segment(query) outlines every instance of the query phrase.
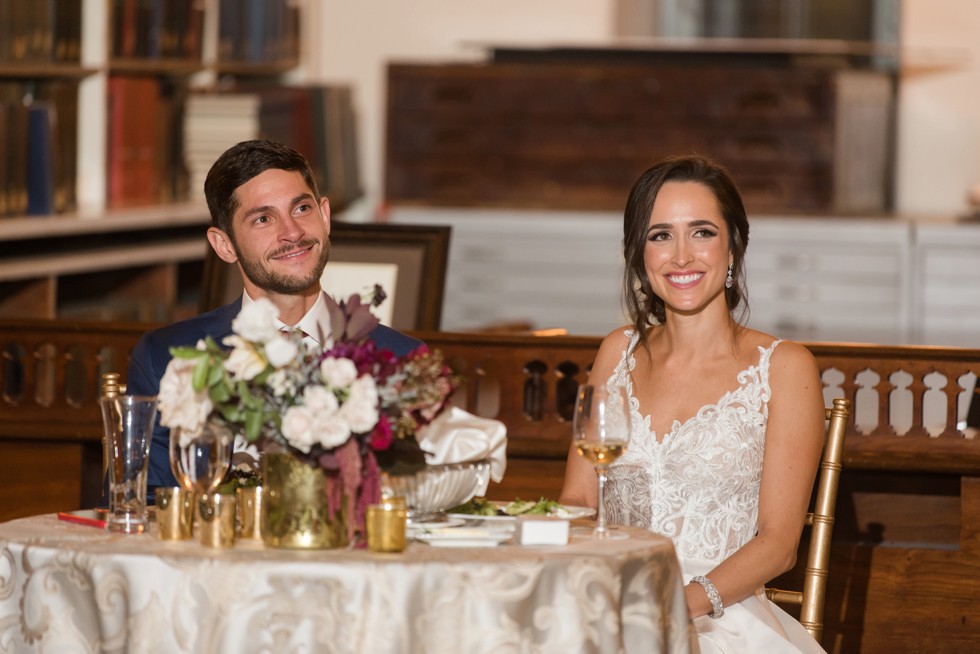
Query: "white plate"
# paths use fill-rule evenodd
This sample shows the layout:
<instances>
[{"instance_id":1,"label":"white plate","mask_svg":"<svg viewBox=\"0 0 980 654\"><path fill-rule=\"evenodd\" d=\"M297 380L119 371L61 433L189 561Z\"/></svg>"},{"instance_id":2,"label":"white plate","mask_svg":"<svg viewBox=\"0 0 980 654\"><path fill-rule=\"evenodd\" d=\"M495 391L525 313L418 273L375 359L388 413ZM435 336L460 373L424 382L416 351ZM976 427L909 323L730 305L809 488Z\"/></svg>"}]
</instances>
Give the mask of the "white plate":
<instances>
[{"instance_id":1,"label":"white plate","mask_svg":"<svg viewBox=\"0 0 980 654\"><path fill-rule=\"evenodd\" d=\"M557 517L569 520L594 516L595 510L588 507L569 506L561 505L565 512L565 515L545 514L526 514L535 517ZM482 515L458 513L449 513L448 516L452 518L471 520L479 520L491 522L500 522L509 523L516 522L516 516L500 515ZM500 509L506 506L510 502L494 501L489 503Z\"/></svg>"},{"instance_id":2,"label":"white plate","mask_svg":"<svg viewBox=\"0 0 980 654\"><path fill-rule=\"evenodd\" d=\"M412 537L415 539L433 546L442 547L493 547L512 538L512 533L493 530L476 528L455 527L451 528L425 530L414 533Z\"/></svg>"},{"instance_id":3,"label":"white plate","mask_svg":"<svg viewBox=\"0 0 980 654\"><path fill-rule=\"evenodd\" d=\"M435 529L456 527L465 524L465 520L460 518L448 517L446 520L429 522L415 522L409 521L406 527L410 530Z\"/></svg>"}]
</instances>

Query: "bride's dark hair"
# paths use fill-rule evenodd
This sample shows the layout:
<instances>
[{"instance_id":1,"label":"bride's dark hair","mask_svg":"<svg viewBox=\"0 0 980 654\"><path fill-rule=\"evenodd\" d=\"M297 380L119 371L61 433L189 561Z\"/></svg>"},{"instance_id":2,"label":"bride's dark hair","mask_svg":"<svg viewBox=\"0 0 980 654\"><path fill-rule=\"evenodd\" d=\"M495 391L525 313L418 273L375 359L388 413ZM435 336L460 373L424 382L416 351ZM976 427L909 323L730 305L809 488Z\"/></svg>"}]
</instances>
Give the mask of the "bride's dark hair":
<instances>
[{"instance_id":1,"label":"bride's dark hair","mask_svg":"<svg viewBox=\"0 0 980 654\"><path fill-rule=\"evenodd\" d=\"M630 191L624 214L623 252L625 263L623 293L626 311L636 331L643 337L652 325L663 323L666 316L664 301L653 292L644 264L644 255L649 221L654 203L661 188L668 182L696 182L708 188L715 197L729 231L729 247L733 257L733 285L725 291L729 311L733 312L742 305L738 323L747 313L747 292L745 287L744 258L749 236L749 224L741 197L735 183L725 168L707 158L696 156L684 156L663 159L642 173Z\"/></svg>"}]
</instances>

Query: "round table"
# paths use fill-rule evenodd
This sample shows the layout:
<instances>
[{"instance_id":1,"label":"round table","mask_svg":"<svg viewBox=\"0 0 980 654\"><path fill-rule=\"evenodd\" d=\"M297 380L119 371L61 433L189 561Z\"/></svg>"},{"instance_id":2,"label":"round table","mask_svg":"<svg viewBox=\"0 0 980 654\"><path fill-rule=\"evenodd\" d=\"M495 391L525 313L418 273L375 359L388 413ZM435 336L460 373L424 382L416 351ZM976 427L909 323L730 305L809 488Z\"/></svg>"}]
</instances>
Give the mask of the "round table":
<instances>
[{"instance_id":1,"label":"round table","mask_svg":"<svg viewBox=\"0 0 980 654\"><path fill-rule=\"evenodd\" d=\"M506 543L494 547L444 548L413 541L402 554L380 554L361 549L302 551L268 549L255 541L239 541L233 549L209 549L194 541L168 542L157 539L154 524L146 535L126 536L58 520L53 514L0 523L0 651L33 652L270 652L408 653L415 652L489 653L508 652L691 652L691 633L677 560L670 540L642 530L629 529L630 539L600 542L574 539L568 546L522 546Z\"/></svg>"}]
</instances>

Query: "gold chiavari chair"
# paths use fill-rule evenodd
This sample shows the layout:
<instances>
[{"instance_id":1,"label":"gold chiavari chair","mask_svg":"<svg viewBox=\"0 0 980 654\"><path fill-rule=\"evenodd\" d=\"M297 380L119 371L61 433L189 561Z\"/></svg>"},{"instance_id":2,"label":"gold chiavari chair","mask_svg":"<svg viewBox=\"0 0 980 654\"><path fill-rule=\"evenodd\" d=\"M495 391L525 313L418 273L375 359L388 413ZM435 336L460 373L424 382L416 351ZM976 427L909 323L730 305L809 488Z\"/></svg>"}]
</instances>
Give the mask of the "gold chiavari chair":
<instances>
[{"instance_id":1,"label":"gold chiavari chair","mask_svg":"<svg viewBox=\"0 0 980 654\"><path fill-rule=\"evenodd\" d=\"M821 460L814 510L806 515L805 525L811 527L810 539L802 591L795 591L767 588L766 595L773 602L800 605L800 622L818 642L822 638L823 620L828 575L831 539L835 517L836 502L842 465L842 453L846 423L850 410L850 401L839 398L834 400L833 407L826 410L828 423L826 440Z\"/></svg>"}]
</instances>

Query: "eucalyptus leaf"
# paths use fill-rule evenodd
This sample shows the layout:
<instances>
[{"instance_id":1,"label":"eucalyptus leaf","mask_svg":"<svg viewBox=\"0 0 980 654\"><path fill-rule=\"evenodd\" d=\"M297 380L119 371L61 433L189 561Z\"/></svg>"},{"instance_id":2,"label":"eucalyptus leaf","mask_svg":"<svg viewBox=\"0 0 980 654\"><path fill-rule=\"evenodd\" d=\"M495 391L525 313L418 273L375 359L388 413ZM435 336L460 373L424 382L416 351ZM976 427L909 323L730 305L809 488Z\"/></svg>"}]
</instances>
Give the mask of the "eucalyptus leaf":
<instances>
[{"instance_id":1,"label":"eucalyptus leaf","mask_svg":"<svg viewBox=\"0 0 980 654\"><path fill-rule=\"evenodd\" d=\"M263 423L263 413L260 411L247 411L245 417L245 434L247 442L254 442L259 437Z\"/></svg>"},{"instance_id":2,"label":"eucalyptus leaf","mask_svg":"<svg viewBox=\"0 0 980 654\"><path fill-rule=\"evenodd\" d=\"M206 358L202 358L195 367L192 374L192 386L196 392L202 391L206 386L210 368L208 360Z\"/></svg>"},{"instance_id":3,"label":"eucalyptus leaf","mask_svg":"<svg viewBox=\"0 0 980 654\"><path fill-rule=\"evenodd\" d=\"M218 385L224 377L224 369L222 363L213 359L210 359L211 364L208 373L208 386L212 387Z\"/></svg>"}]
</instances>

